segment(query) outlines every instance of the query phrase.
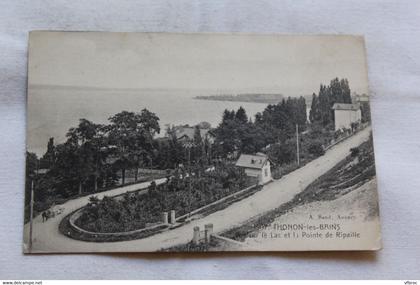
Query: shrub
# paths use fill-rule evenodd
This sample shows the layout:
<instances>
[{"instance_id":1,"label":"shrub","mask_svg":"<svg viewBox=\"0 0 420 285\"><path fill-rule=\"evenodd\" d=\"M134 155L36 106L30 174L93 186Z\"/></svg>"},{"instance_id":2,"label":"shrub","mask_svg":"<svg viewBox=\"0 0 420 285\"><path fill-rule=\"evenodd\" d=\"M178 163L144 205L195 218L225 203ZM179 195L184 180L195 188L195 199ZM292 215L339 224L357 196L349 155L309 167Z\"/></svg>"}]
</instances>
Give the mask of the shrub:
<instances>
[{"instance_id":1,"label":"shrub","mask_svg":"<svg viewBox=\"0 0 420 285\"><path fill-rule=\"evenodd\" d=\"M323 147L321 143L319 142L314 142L310 144L308 148L308 152L312 155L316 156L316 157L324 155L325 152Z\"/></svg>"},{"instance_id":2,"label":"shrub","mask_svg":"<svg viewBox=\"0 0 420 285\"><path fill-rule=\"evenodd\" d=\"M286 164L292 162L295 158L296 156L295 143L294 141L288 141L288 142L281 144L273 144L269 150L268 155L272 161L279 165Z\"/></svg>"},{"instance_id":3,"label":"shrub","mask_svg":"<svg viewBox=\"0 0 420 285\"><path fill-rule=\"evenodd\" d=\"M358 156L360 152L359 148L357 147L353 148L350 149L351 154L351 158L352 156L353 158Z\"/></svg>"},{"instance_id":4,"label":"shrub","mask_svg":"<svg viewBox=\"0 0 420 285\"><path fill-rule=\"evenodd\" d=\"M190 210L194 210L240 190L255 183L253 179L245 175L244 171L235 167L234 165L221 165L211 172L204 172L203 170L195 169L192 175L183 179L176 174L164 183L159 185L154 182L149 185L147 194L131 193L126 193L118 198L104 197L101 201L96 198L91 198L83 213L76 222L77 225L87 230L98 232L113 232L126 231L144 228L147 223L153 223L159 221L161 217L161 213L165 211L175 210L177 216L184 215Z\"/></svg>"}]
</instances>

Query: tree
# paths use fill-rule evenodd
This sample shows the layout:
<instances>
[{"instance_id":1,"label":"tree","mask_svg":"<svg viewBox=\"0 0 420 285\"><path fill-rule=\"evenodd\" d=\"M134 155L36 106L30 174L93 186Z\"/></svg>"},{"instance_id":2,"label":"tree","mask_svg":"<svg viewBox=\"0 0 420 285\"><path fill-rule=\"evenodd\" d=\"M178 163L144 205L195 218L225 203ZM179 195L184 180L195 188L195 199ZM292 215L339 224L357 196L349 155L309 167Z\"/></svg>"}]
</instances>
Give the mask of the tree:
<instances>
[{"instance_id":1,"label":"tree","mask_svg":"<svg viewBox=\"0 0 420 285\"><path fill-rule=\"evenodd\" d=\"M85 119L80 119L78 127L74 128L70 128L67 134L67 143L74 156L73 160L75 164L74 166L79 182L79 194L83 193L83 184L92 176L94 176L94 189L97 190L97 179L100 174L104 159L103 155L101 152L102 147L105 146L104 137L104 129L102 125L97 124Z\"/></svg>"},{"instance_id":2,"label":"tree","mask_svg":"<svg viewBox=\"0 0 420 285\"><path fill-rule=\"evenodd\" d=\"M296 125L297 123L302 131L306 125L306 103L304 97L296 98L287 97L287 99L283 99L280 103L273 105L268 105L262 113L257 115L256 118L255 123L263 128L267 136L267 144L281 141L282 142L291 137L295 134Z\"/></svg>"},{"instance_id":3,"label":"tree","mask_svg":"<svg viewBox=\"0 0 420 285\"><path fill-rule=\"evenodd\" d=\"M156 114L146 109L143 109L139 114L135 114L138 120L138 124L140 128L146 132L152 139L155 134L160 133L159 119Z\"/></svg>"},{"instance_id":4,"label":"tree","mask_svg":"<svg viewBox=\"0 0 420 285\"><path fill-rule=\"evenodd\" d=\"M125 184L125 178L126 170L132 168L136 168L136 174L139 166L148 161L152 168L152 161L154 154L154 148L153 139L155 134L160 132L159 119L155 114L144 108L140 113L138 113L123 111L109 118L111 125L108 127L110 143L116 146L116 154L117 158L114 164L117 168L121 170L121 174L122 184Z\"/></svg>"},{"instance_id":5,"label":"tree","mask_svg":"<svg viewBox=\"0 0 420 285\"><path fill-rule=\"evenodd\" d=\"M79 152L78 145L68 140L64 143L56 146L56 154L57 158L53 168L51 169L49 173L52 176L57 178L57 183L55 186L57 193L56 194L66 197L71 196L78 193L82 191L82 180L86 177L82 175L84 165L81 163L81 159L79 156Z\"/></svg>"},{"instance_id":6,"label":"tree","mask_svg":"<svg viewBox=\"0 0 420 285\"><path fill-rule=\"evenodd\" d=\"M233 110L230 111L226 109L223 114L222 120L222 124L227 121L232 120L234 120L235 116L235 111Z\"/></svg>"},{"instance_id":7,"label":"tree","mask_svg":"<svg viewBox=\"0 0 420 285\"><path fill-rule=\"evenodd\" d=\"M94 172L93 170L94 182L94 191L96 192L98 189L98 180L101 176L103 181L106 181L109 171L107 163L107 158L113 153L113 148L109 146L109 142L106 131L107 131L106 126L95 124L96 131L95 135L89 142L92 153L93 151Z\"/></svg>"},{"instance_id":8,"label":"tree","mask_svg":"<svg viewBox=\"0 0 420 285\"><path fill-rule=\"evenodd\" d=\"M245 109L241 106L237 111L235 115L235 119L242 123L247 123L248 121L248 117L247 117Z\"/></svg>"},{"instance_id":9,"label":"tree","mask_svg":"<svg viewBox=\"0 0 420 285\"><path fill-rule=\"evenodd\" d=\"M47 146L47 150L43 157L40 160L40 168L52 168L56 158L54 142L54 138L52 137L50 137Z\"/></svg>"},{"instance_id":10,"label":"tree","mask_svg":"<svg viewBox=\"0 0 420 285\"><path fill-rule=\"evenodd\" d=\"M257 124L262 125L263 123L263 116L261 112L257 112L255 115L255 119L254 123Z\"/></svg>"},{"instance_id":11,"label":"tree","mask_svg":"<svg viewBox=\"0 0 420 285\"><path fill-rule=\"evenodd\" d=\"M176 134L176 130L173 128L170 133L170 147L173 163L174 161L174 166L176 166L182 162L186 160L184 154L183 148L181 144L178 140Z\"/></svg>"},{"instance_id":12,"label":"tree","mask_svg":"<svg viewBox=\"0 0 420 285\"><path fill-rule=\"evenodd\" d=\"M200 129L211 129L211 124L209 122L203 121L204 122L200 122L198 125Z\"/></svg>"},{"instance_id":13,"label":"tree","mask_svg":"<svg viewBox=\"0 0 420 285\"><path fill-rule=\"evenodd\" d=\"M363 123L368 122L372 121L371 120L370 106L369 102L362 102L360 103L361 113L361 120Z\"/></svg>"},{"instance_id":14,"label":"tree","mask_svg":"<svg viewBox=\"0 0 420 285\"><path fill-rule=\"evenodd\" d=\"M215 142L216 147L217 145L216 151L220 156L226 157L230 153L231 153L239 148L240 144L238 133L239 122L236 118L235 114L236 114L234 110L230 111L226 109L223 114L222 122L219 125L215 130L216 137Z\"/></svg>"},{"instance_id":15,"label":"tree","mask_svg":"<svg viewBox=\"0 0 420 285\"><path fill-rule=\"evenodd\" d=\"M318 97L319 99L321 118L321 123L325 126L332 122L332 112L331 108L333 104L333 99L331 95L331 91L329 87L321 84L319 93Z\"/></svg>"},{"instance_id":16,"label":"tree","mask_svg":"<svg viewBox=\"0 0 420 285\"><path fill-rule=\"evenodd\" d=\"M320 123L324 126L332 125L334 118L334 114L332 108L335 103L345 103L349 104L352 103L350 86L347 79L334 78L330 81L330 85L327 86L322 84L320 86L318 97L314 98L314 93L311 107L310 120L313 123Z\"/></svg>"},{"instance_id":17,"label":"tree","mask_svg":"<svg viewBox=\"0 0 420 285\"><path fill-rule=\"evenodd\" d=\"M195 126L194 131L193 144L194 142L194 155L193 159L195 162L199 162L199 161L203 162L204 150L204 143L201 134L200 128L197 126Z\"/></svg>"},{"instance_id":18,"label":"tree","mask_svg":"<svg viewBox=\"0 0 420 285\"><path fill-rule=\"evenodd\" d=\"M360 153L360 149L357 147L352 148L350 149L351 157L353 158L357 157Z\"/></svg>"},{"instance_id":19,"label":"tree","mask_svg":"<svg viewBox=\"0 0 420 285\"><path fill-rule=\"evenodd\" d=\"M225 110L222 121L215 130L216 140L215 139L216 151L221 156L226 157L236 151L247 153L254 153L260 151L261 148L265 146L266 142L266 133L262 127L264 123L263 115L259 115L260 117L256 119L256 124L249 121L245 110L241 107L236 111L238 112Z\"/></svg>"},{"instance_id":20,"label":"tree","mask_svg":"<svg viewBox=\"0 0 420 285\"><path fill-rule=\"evenodd\" d=\"M268 151L268 155L272 161L279 165L287 164L293 162L296 158L296 151L295 142L289 140L285 142L280 144L278 143L271 145L271 146Z\"/></svg>"},{"instance_id":21,"label":"tree","mask_svg":"<svg viewBox=\"0 0 420 285\"><path fill-rule=\"evenodd\" d=\"M110 143L116 146L115 152L116 158L114 165L116 168L121 170L121 176L122 184L125 185L125 180L126 170L134 166L133 160L136 144L136 140L138 124L138 116L133 112L123 111L109 118L111 125L109 125L109 137Z\"/></svg>"},{"instance_id":22,"label":"tree","mask_svg":"<svg viewBox=\"0 0 420 285\"><path fill-rule=\"evenodd\" d=\"M26 175L27 177L31 177L35 175L35 171L37 170L38 164L39 162L36 154L31 152L26 151Z\"/></svg>"},{"instance_id":23,"label":"tree","mask_svg":"<svg viewBox=\"0 0 420 285\"><path fill-rule=\"evenodd\" d=\"M138 125L137 134L135 138L135 148L133 152L134 154L134 165L136 169L135 174L135 181L137 181L137 177L138 169L141 165L148 164L152 169L153 165L153 161L156 155L155 153L156 149L154 145L154 136L158 133L160 133L159 119L156 114L151 112L144 108L140 113L136 115L138 121Z\"/></svg>"},{"instance_id":24,"label":"tree","mask_svg":"<svg viewBox=\"0 0 420 285\"><path fill-rule=\"evenodd\" d=\"M321 120L321 113L319 99L318 97L314 92L312 96L312 100L311 107L309 117L310 122L313 123L317 122Z\"/></svg>"},{"instance_id":25,"label":"tree","mask_svg":"<svg viewBox=\"0 0 420 285\"><path fill-rule=\"evenodd\" d=\"M318 157L324 155L325 151L321 143L316 141L314 142L312 142L308 147L308 152L316 157Z\"/></svg>"},{"instance_id":26,"label":"tree","mask_svg":"<svg viewBox=\"0 0 420 285\"><path fill-rule=\"evenodd\" d=\"M341 79L340 84L343 99L343 103L347 103L350 104L352 103L351 92L348 81L347 79Z\"/></svg>"},{"instance_id":27,"label":"tree","mask_svg":"<svg viewBox=\"0 0 420 285\"><path fill-rule=\"evenodd\" d=\"M263 129L257 125L250 122L248 122L239 125L238 134L238 138L241 143L239 148L242 153L255 153L260 151L266 144L265 133Z\"/></svg>"}]
</instances>

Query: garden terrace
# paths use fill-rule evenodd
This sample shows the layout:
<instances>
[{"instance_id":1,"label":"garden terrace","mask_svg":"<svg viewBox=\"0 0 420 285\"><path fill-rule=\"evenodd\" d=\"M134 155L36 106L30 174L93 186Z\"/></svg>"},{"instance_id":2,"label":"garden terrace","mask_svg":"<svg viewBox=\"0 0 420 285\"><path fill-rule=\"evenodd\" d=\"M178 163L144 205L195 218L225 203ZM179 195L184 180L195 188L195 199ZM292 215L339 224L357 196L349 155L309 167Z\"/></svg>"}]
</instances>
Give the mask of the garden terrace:
<instances>
[{"instance_id":1,"label":"garden terrace","mask_svg":"<svg viewBox=\"0 0 420 285\"><path fill-rule=\"evenodd\" d=\"M134 193L127 193L117 199L108 197L101 200L95 199L91 199L90 203L84 208L83 212L75 222L78 227L91 232L106 233L130 231L146 228L146 224L156 223L160 221L162 212L167 212L171 210L175 210L177 216L181 216L225 197L249 186L255 184L255 178L247 177L241 169L237 169L232 165L220 165L213 171L207 172L202 169L195 169L190 176L186 172L177 171L164 183L160 185L152 183L146 194Z\"/></svg>"}]
</instances>

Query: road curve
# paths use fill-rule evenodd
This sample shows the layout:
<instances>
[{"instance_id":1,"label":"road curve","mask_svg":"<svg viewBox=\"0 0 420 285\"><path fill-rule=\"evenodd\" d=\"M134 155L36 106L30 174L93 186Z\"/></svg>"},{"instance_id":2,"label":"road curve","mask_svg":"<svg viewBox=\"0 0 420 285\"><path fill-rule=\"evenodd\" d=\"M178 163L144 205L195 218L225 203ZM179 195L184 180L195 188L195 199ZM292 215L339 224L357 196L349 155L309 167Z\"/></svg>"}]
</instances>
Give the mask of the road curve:
<instances>
[{"instance_id":1,"label":"road curve","mask_svg":"<svg viewBox=\"0 0 420 285\"><path fill-rule=\"evenodd\" d=\"M33 253L52 252L56 253L61 252L149 252L189 242L192 237L193 227L198 226L202 228L208 223L214 223L214 233L220 232L239 225L251 218L275 208L289 201L316 179L325 173L348 155L351 148L359 145L368 139L371 132L370 126L351 137L329 149L325 154L302 167L267 185L260 191L242 200L237 202L222 210L216 212L178 228L142 239L129 241L98 243L81 241L69 238L61 234L58 229L61 219L69 213L83 206L88 202L89 196L71 200L63 204L64 210L62 214L43 223L40 216L34 219L33 240ZM147 187L149 182L132 185L96 194L100 199L105 195L112 196L133 190ZM29 225L25 224L24 228L25 246L28 240ZM156 181L161 184L165 178Z\"/></svg>"}]
</instances>

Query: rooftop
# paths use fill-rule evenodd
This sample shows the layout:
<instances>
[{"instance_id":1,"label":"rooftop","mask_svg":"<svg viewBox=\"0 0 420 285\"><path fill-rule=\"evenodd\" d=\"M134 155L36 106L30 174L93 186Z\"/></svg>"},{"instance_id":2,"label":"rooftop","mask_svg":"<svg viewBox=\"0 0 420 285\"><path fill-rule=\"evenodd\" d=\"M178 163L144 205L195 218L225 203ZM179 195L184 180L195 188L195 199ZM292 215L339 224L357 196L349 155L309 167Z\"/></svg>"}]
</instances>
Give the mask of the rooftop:
<instances>
[{"instance_id":1,"label":"rooftop","mask_svg":"<svg viewBox=\"0 0 420 285\"><path fill-rule=\"evenodd\" d=\"M245 154L241 154L238 160L235 165L241 167L251 168L260 169L265 165L268 159L267 155L260 153L258 153L254 155Z\"/></svg>"},{"instance_id":2,"label":"rooftop","mask_svg":"<svg viewBox=\"0 0 420 285\"><path fill-rule=\"evenodd\" d=\"M187 127L181 126L183 127L176 127L175 132L177 139L181 139L182 137L186 137L192 140L194 139L195 127ZM200 134L202 138L203 139L204 139L209 135L213 135L210 129L204 129L200 128Z\"/></svg>"},{"instance_id":3,"label":"rooftop","mask_svg":"<svg viewBox=\"0 0 420 285\"><path fill-rule=\"evenodd\" d=\"M357 104L338 103L335 103L332 108L334 110L347 110L356 111L360 109L360 104L356 103Z\"/></svg>"}]
</instances>

